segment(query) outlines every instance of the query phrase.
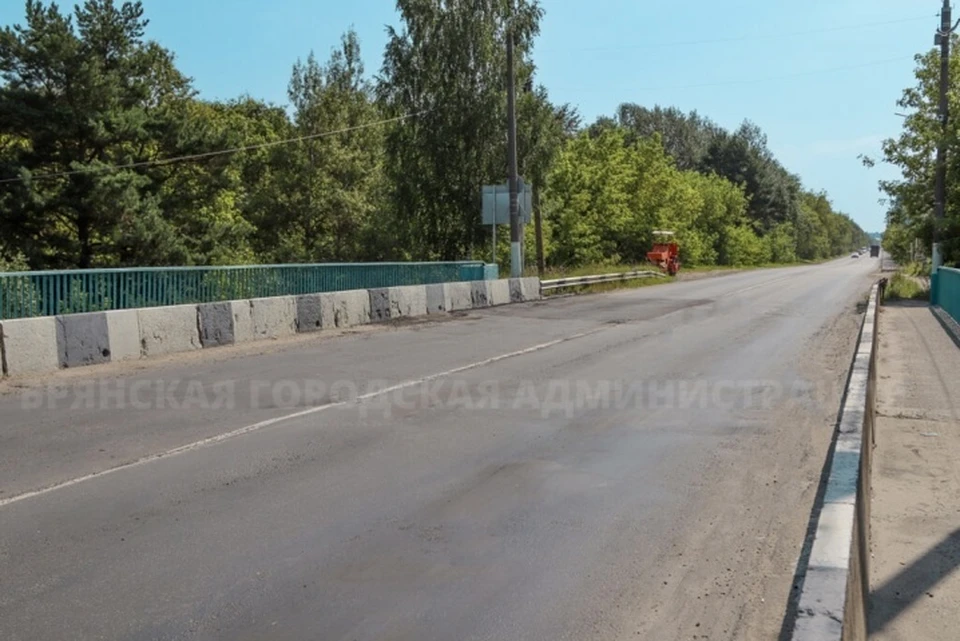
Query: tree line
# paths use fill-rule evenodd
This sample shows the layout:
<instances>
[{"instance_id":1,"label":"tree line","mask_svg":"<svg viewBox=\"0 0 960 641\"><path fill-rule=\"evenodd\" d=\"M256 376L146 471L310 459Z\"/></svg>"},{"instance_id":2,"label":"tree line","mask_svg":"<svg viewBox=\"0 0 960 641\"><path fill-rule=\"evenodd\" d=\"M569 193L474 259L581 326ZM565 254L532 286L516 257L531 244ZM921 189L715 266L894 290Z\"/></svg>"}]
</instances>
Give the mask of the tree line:
<instances>
[{"instance_id":1,"label":"tree line","mask_svg":"<svg viewBox=\"0 0 960 641\"><path fill-rule=\"evenodd\" d=\"M882 239L883 247L897 262L904 263L915 260L924 260L930 257L935 228L940 240L945 265L960 266L960 134L960 124L956 117L960 110L960 53L956 50L960 42L955 36L949 67L948 103L951 115L944 138L947 157L945 216L940 222L935 217L935 164L937 144L941 137L941 127L938 112L940 61L939 47L916 56L915 85L904 90L897 105L906 111L901 132L897 137L884 140L882 147L882 160L901 169L901 178L880 181L880 189L888 206L885 231ZM864 158L866 166L873 166L876 159Z\"/></svg>"},{"instance_id":2,"label":"tree line","mask_svg":"<svg viewBox=\"0 0 960 641\"><path fill-rule=\"evenodd\" d=\"M24 22L0 30L0 269L402 260L447 260L489 257L490 231L480 220L481 185L504 182L506 171L505 34L509 23L516 44L519 167L542 215L545 260L551 266L642 261L655 229L676 229L685 263L743 265L827 258L866 243L866 235L849 217L834 210L826 194L810 192L774 158L760 129L748 122L730 132L695 113L623 103L614 114L586 126L573 105L552 103L545 88L536 84L532 51L544 10L535 0L397 0L400 28L389 28L381 68L371 75L364 68L357 34L348 30L325 62L311 54L292 65L285 107L245 96L225 101L203 100L175 63L175 54L149 39L143 3L87 0L70 14L40 0L26 0ZM508 260L507 234L500 234L499 260ZM525 231L528 248L534 243L532 224Z\"/></svg>"}]
</instances>

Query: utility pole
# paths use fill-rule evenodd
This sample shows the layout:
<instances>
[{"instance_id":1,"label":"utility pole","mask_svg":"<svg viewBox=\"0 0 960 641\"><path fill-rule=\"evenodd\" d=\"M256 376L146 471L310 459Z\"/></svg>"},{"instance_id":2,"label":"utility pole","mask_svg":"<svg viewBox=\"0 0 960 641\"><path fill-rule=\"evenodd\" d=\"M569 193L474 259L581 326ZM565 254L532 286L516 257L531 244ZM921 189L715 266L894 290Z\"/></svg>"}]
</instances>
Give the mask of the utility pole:
<instances>
[{"instance_id":1,"label":"utility pole","mask_svg":"<svg viewBox=\"0 0 960 641\"><path fill-rule=\"evenodd\" d=\"M935 37L935 44L940 44L941 56L939 91L939 112L940 128L936 156L935 193L935 212L933 224L932 267L934 273L942 264L942 258L940 242L940 228L944 219L946 202L946 140L948 133L948 104L950 45L951 35L955 27L951 25L951 13L950 0L944 0L940 15L941 23Z\"/></svg>"},{"instance_id":2,"label":"utility pole","mask_svg":"<svg viewBox=\"0 0 960 641\"><path fill-rule=\"evenodd\" d=\"M538 186L534 183L533 188L532 201L535 225L535 230L536 256L538 272L538 276L542 279L545 271L545 266L543 248L542 221Z\"/></svg>"},{"instance_id":3,"label":"utility pole","mask_svg":"<svg viewBox=\"0 0 960 641\"><path fill-rule=\"evenodd\" d=\"M508 129L508 166L509 204L511 239L511 277L516 278L522 276L521 239L518 199L517 131L516 130L516 89L512 19L511 14L507 30L507 95Z\"/></svg>"}]
</instances>

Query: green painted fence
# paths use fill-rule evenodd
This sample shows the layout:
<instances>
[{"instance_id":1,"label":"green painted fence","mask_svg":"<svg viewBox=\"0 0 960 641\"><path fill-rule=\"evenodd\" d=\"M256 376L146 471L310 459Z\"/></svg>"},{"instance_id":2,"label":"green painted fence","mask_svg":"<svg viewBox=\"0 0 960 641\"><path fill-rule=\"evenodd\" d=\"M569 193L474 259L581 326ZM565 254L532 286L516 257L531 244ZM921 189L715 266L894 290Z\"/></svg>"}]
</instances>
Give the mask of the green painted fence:
<instances>
[{"instance_id":1,"label":"green painted fence","mask_svg":"<svg viewBox=\"0 0 960 641\"><path fill-rule=\"evenodd\" d=\"M941 307L956 320L960 323L960 269L940 267L932 277L931 288L931 303Z\"/></svg>"},{"instance_id":2,"label":"green painted fence","mask_svg":"<svg viewBox=\"0 0 960 641\"><path fill-rule=\"evenodd\" d=\"M0 273L0 319L6 319L74 313L209 302L346 290L460 281L484 280L489 270L481 261L449 262L357 263L208 267L174 267L18 272Z\"/></svg>"}]
</instances>

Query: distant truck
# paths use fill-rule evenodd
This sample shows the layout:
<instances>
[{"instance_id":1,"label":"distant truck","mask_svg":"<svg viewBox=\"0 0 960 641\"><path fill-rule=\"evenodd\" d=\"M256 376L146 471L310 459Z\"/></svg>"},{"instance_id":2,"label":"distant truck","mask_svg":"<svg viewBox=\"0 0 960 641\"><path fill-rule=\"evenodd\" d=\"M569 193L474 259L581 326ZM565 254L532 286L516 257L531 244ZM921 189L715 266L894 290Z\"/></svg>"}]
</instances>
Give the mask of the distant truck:
<instances>
[{"instance_id":1,"label":"distant truck","mask_svg":"<svg viewBox=\"0 0 960 641\"><path fill-rule=\"evenodd\" d=\"M870 247L870 256L873 257L879 257L880 253L880 245L878 244L872 244Z\"/></svg>"}]
</instances>

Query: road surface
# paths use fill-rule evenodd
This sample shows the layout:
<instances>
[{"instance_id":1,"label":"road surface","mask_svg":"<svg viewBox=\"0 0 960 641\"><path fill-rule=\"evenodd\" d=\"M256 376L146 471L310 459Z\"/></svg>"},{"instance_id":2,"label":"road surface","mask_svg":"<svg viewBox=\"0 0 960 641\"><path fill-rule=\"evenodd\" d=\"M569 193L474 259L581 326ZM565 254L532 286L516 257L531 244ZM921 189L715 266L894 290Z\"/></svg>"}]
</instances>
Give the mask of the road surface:
<instances>
[{"instance_id":1,"label":"road surface","mask_svg":"<svg viewBox=\"0 0 960 641\"><path fill-rule=\"evenodd\" d=\"M44 380L6 382L0 394L0 638L10 641L85 639L363 640L598 639L776 639L833 428L865 296L879 261L847 258L820 265L746 272L715 278L490 309L434 320L178 356L154 362L67 371Z\"/></svg>"}]
</instances>

